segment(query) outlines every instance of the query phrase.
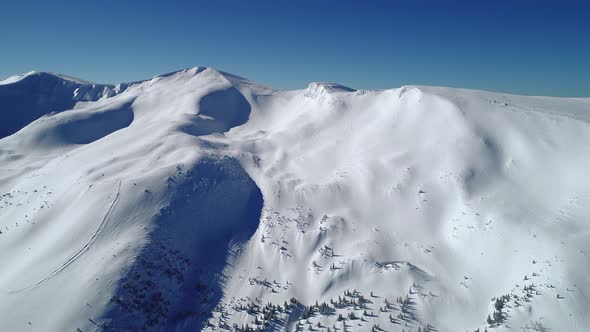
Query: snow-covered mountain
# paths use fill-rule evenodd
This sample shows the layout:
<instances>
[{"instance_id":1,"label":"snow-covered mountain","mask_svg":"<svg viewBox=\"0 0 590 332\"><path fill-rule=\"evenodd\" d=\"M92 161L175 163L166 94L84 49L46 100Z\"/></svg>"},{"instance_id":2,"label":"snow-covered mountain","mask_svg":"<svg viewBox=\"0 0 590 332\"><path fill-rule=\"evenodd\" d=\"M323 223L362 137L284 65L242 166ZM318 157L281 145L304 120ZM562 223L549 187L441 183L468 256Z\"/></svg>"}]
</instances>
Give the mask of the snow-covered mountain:
<instances>
[{"instance_id":1,"label":"snow-covered mountain","mask_svg":"<svg viewBox=\"0 0 590 332\"><path fill-rule=\"evenodd\" d=\"M0 326L2 331L211 331L255 328L270 331L431 331L588 331L590 325L590 99L530 97L449 88L413 86L377 91L361 91L330 83L312 83L304 90L278 91L211 68L191 68L144 81L117 85L98 85L61 75L35 72L0 80Z\"/></svg>"}]
</instances>

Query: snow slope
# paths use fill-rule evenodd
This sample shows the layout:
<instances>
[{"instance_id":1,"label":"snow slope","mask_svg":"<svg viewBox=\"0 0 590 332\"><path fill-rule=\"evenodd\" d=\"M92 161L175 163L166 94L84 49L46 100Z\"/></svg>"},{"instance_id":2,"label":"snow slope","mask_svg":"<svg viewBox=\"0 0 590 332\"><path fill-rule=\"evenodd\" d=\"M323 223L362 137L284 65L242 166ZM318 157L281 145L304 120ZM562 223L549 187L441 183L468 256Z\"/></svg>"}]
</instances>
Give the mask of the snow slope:
<instances>
[{"instance_id":1,"label":"snow slope","mask_svg":"<svg viewBox=\"0 0 590 332\"><path fill-rule=\"evenodd\" d=\"M0 81L0 327L8 331L131 331L135 330L172 331L239 329L342 331L458 331L491 330L584 331L590 329L590 283L586 282L590 264L590 99L530 97L437 87L412 86L380 91L359 91L333 83L312 83L304 90L278 91L221 71L197 67L160 76L149 80L118 85L97 85L65 76L35 72Z\"/></svg>"}]
</instances>

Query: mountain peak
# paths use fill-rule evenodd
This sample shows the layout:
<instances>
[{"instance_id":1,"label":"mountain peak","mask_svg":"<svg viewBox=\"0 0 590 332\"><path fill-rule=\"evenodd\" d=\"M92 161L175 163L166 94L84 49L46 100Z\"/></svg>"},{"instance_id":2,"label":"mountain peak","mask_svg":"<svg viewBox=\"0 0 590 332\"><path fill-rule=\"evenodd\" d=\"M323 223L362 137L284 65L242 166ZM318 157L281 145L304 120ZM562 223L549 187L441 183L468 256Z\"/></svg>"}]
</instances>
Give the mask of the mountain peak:
<instances>
[{"instance_id":1,"label":"mountain peak","mask_svg":"<svg viewBox=\"0 0 590 332\"><path fill-rule=\"evenodd\" d=\"M3 85L20 82L25 80L34 78L59 80L77 84L80 85L94 85L94 83L89 81L84 80L66 75L56 73L47 71L30 71L23 74L18 74L7 78L0 81L0 85Z\"/></svg>"},{"instance_id":2,"label":"mountain peak","mask_svg":"<svg viewBox=\"0 0 590 332\"><path fill-rule=\"evenodd\" d=\"M305 96L312 98L315 98L319 96L324 93L350 92L353 92L357 90L336 83L324 82L311 82L308 86L305 91Z\"/></svg>"}]
</instances>

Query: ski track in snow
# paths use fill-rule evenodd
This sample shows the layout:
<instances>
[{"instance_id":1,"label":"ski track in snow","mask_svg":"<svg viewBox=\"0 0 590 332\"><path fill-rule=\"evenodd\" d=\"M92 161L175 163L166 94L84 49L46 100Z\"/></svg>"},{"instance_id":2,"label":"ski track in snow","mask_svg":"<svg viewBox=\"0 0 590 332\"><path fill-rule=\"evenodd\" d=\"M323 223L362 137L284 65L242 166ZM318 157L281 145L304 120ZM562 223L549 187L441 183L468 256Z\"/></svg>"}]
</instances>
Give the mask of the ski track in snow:
<instances>
[{"instance_id":1,"label":"ski track in snow","mask_svg":"<svg viewBox=\"0 0 590 332\"><path fill-rule=\"evenodd\" d=\"M109 208L105 214L98 228L87 242L60 266L41 279L29 285L19 289L9 291L10 294L15 294L38 286L48 281L55 276L64 270L72 264L88 250L89 250L91 245L96 241L107 222L109 217L116 206L120 196L121 180L119 180L117 188L116 194Z\"/></svg>"}]
</instances>

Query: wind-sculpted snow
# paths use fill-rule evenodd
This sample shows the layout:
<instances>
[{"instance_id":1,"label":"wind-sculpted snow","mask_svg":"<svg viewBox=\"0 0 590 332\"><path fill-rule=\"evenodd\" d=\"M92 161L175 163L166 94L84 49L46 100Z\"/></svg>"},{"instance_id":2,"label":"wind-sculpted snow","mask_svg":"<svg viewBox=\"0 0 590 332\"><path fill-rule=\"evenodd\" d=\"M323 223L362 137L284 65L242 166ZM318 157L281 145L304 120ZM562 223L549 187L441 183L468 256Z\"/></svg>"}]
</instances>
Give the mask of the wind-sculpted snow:
<instances>
[{"instance_id":1,"label":"wind-sculpted snow","mask_svg":"<svg viewBox=\"0 0 590 332\"><path fill-rule=\"evenodd\" d=\"M187 115L187 121L178 129L190 135L199 136L215 133L222 133L227 131L234 127L244 124L248 119L251 109L250 105L243 95L236 88L232 87L228 89L218 90L201 97L198 103L198 114L194 115Z\"/></svg>"},{"instance_id":2,"label":"wind-sculpted snow","mask_svg":"<svg viewBox=\"0 0 590 332\"><path fill-rule=\"evenodd\" d=\"M306 97L313 98L317 98L321 95L325 93L346 92L353 92L357 90L341 85L334 83L311 82L308 86L304 94Z\"/></svg>"},{"instance_id":3,"label":"wind-sculpted snow","mask_svg":"<svg viewBox=\"0 0 590 332\"><path fill-rule=\"evenodd\" d=\"M95 108L75 109L45 116L29 126L17 135L26 137L30 143L39 146L55 146L73 144L89 144L128 126L133 122L134 116L132 105L132 100L123 100Z\"/></svg>"},{"instance_id":4,"label":"wind-sculpted snow","mask_svg":"<svg viewBox=\"0 0 590 332\"><path fill-rule=\"evenodd\" d=\"M9 84L3 84L0 80L0 113L2 120L0 124L0 139L16 132L43 115L62 111L73 108L79 101L93 101L116 94L114 86L104 85L98 85L44 72L32 72Z\"/></svg>"},{"instance_id":5,"label":"wind-sculpted snow","mask_svg":"<svg viewBox=\"0 0 590 332\"><path fill-rule=\"evenodd\" d=\"M0 298L1 330L72 331L220 331L485 331L585 331L590 329L588 272L590 197L590 100L520 96L438 87L411 86L379 91L356 90L333 83L312 83L303 90L278 91L211 68L190 68L139 82L102 86L58 74L30 73L0 81Z\"/></svg>"}]
</instances>

